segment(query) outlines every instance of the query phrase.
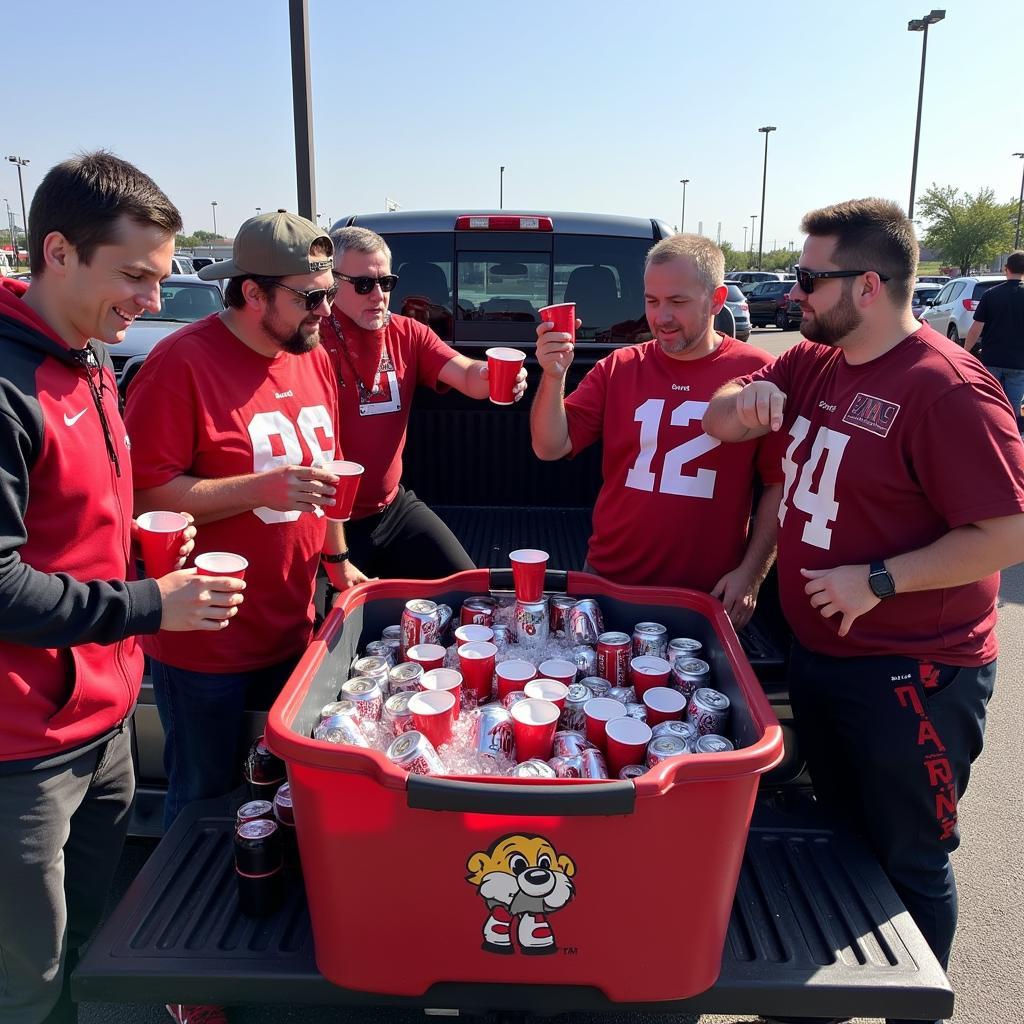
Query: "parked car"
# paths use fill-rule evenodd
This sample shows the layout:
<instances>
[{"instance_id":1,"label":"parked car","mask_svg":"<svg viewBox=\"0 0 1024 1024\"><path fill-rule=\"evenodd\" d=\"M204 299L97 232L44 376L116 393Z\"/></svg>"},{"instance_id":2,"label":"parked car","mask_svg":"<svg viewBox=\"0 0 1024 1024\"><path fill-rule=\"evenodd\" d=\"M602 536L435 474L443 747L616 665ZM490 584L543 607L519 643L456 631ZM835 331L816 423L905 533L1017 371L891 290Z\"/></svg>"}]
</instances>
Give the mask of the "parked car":
<instances>
[{"instance_id":1,"label":"parked car","mask_svg":"<svg viewBox=\"0 0 1024 1024\"><path fill-rule=\"evenodd\" d=\"M973 316L982 295L991 288L1005 281L1005 275L986 275L955 278L948 282L933 299L931 304L922 314L922 320L958 344L962 345L973 322Z\"/></svg>"},{"instance_id":2,"label":"parked car","mask_svg":"<svg viewBox=\"0 0 1024 1024\"><path fill-rule=\"evenodd\" d=\"M172 273L179 275L195 275L195 268L190 256L175 254L172 259Z\"/></svg>"},{"instance_id":3,"label":"parked car","mask_svg":"<svg viewBox=\"0 0 1024 1024\"><path fill-rule=\"evenodd\" d=\"M192 256L190 259L195 271L197 272L204 267L212 264L218 262L214 257L206 256Z\"/></svg>"},{"instance_id":4,"label":"parked car","mask_svg":"<svg viewBox=\"0 0 1024 1024\"><path fill-rule=\"evenodd\" d=\"M789 293L794 283L777 279L756 284L747 294L751 324L756 327L773 324L783 330L791 329L799 322L800 316L794 318L789 311Z\"/></svg>"},{"instance_id":5,"label":"parked car","mask_svg":"<svg viewBox=\"0 0 1024 1024\"><path fill-rule=\"evenodd\" d=\"M920 319L925 309L932 304L930 303L942 289L942 285L938 283L919 283L913 288L912 299L912 310L914 317Z\"/></svg>"},{"instance_id":6,"label":"parked car","mask_svg":"<svg viewBox=\"0 0 1024 1024\"><path fill-rule=\"evenodd\" d=\"M778 272L758 271L734 271L726 274L727 283L737 283L743 292L748 295L757 284L764 282L782 280L784 275Z\"/></svg>"},{"instance_id":7,"label":"parked car","mask_svg":"<svg viewBox=\"0 0 1024 1024\"><path fill-rule=\"evenodd\" d=\"M751 324L747 299L737 284L727 284L726 306L731 310L735 321L734 336L739 340L745 342L749 340Z\"/></svg>"},{"instance_id":8,"label":"parked car","mask_svg":"<svg viewBox=\"0 0 1024 1024\"><path fill-rule=\"evenodd\" d=\"M148 355L160 340L184 324L191 323L225 308L221 290L216 282L205 282L192 275L171 275L161 285L161 310L156 313L145 312L128 328L124 341L108 346L119 391L123 397L131 381Z\"/></svg>"},{"instance_id":9,"label":"parked car","mask_svg":"<svg viewBox=\"0 0 1024 1024\"><path fill-rule=\"evenodd\" d=\"M949 282L952 279L947 275L923 275L917 277L917 284L936 284L941 285Z\"/></svg>"}]
</instances>

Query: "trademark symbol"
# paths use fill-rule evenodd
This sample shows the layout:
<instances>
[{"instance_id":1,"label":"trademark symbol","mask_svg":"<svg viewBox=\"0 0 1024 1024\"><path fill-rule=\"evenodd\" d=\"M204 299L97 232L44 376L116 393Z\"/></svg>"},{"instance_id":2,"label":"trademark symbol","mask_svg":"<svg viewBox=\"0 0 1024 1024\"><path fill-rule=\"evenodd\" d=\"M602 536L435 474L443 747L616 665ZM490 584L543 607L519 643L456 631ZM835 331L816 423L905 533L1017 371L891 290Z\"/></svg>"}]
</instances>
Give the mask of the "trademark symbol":
<instances>
[{"instance_id":1,"label":"trademark symbol","mask_svg":"<svg viewBox=\"0 0 1024 1024\"><path fill-rule=\"evenodd\" d=\"M567 947L563 948L563 955L575 956L578 952L577 948L573 946L574 947Z\"/></svg>"}]
</instances>

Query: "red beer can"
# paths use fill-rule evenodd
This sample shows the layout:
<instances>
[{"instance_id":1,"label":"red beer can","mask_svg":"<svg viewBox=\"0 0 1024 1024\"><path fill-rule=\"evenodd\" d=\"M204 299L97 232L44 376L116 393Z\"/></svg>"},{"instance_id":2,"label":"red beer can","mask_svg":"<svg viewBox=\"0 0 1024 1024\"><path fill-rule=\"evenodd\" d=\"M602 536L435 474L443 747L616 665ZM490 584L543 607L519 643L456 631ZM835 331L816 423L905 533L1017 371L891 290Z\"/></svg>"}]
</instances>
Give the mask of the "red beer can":
<instances>
[{"instance_id":1,"label":"red beer can","mask_svg":"<svg viewBox=\"0 0 1024 1024\"><path fill-rule=\"evenodd\" d=\"M629 670L629 663L632 656L631 652L632 642L628 634L621 632L605 632L599 636L597 644L597 675L605 679L613 686L628 686Z\"/></svg>"},{"instance_id":2,"label":"red beer can","mask_svg":"<svg viewBox=\"0 0 1024 1024\"><path fill-rule=\"evenodd\" d=\"M422 643L439 644L440 631L440 617L438 604L433 601L425 599L414 599L407 602L403 610L401 620L401 659L406 660L408 648Z\"/></svg>"},{"instance_id":3,"label":"red beer can","mask_svg":"<svg viewBox=\"0 0 1024 1024\"><path fill-rule=\"evenodd\" d=\"M550 614L549 619L551 636L566 634L568 629L567 612L573 607L577 599L571 596L562 594L555 594L550 597Z\"/></svg>"},{"instance_id":4,"label":"red beer can","mask_svg":"<svg viewBox=\"0 0 1024 1024\"><path fill-rule=\"evenodd\" d=\"M497 603L495 599L486 595L480 595L465 599L460 609L460 625L479 624L493 628Z\"/></svg>"},{"instance_id":5,"label":"red beer can","mask_svg":"<svg viewBox=\"0 0 1024 1024\"><path fill-rule=\"evenodd\" d=\"M609 779L607 764L604 754L598 749L592 747L582 751L579 756L581 763L581 777L592 779Z\"/></svg>"}]
</instances>

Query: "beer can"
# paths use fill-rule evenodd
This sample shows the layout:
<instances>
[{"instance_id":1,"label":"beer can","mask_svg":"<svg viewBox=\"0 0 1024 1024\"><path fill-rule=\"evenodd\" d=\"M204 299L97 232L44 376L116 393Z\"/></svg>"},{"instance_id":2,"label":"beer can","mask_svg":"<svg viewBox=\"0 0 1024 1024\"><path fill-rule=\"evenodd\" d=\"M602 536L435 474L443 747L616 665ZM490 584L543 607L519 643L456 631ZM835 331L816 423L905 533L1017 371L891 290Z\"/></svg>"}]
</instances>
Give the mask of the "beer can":
<instances>
[{"instance_id":1,"label":"beer can","mask_svg":"<svg viewBox=\"0 0 1024 1024\"><path fill-rule=\"evenodd\" d=\"M460 610L460 625L477 624L483 625L493 628L497 603L494 598L487 595L479 595L465 599Z\"/></svg>"},{"instance_id":2,"label":"beer can","mask_svg":"<svg viewBox=\"0 0 1024 1024\"><path fill-rule=\"evenodd\" d=\"M583 777L583 767L581 754L572 756L564 757L554 756L547 763L555 772L556 777L566 779L577 779Z\"/></svg>"},{"instance_id":3,"label":"beer can","mask_svg":"<svg viewBox=\"0 0 1024 1024\"><path fill-rule=\"evenodd\" d=\"M591 676L582 678L580 681L589 688L593 697L607 697L612 685L607 680L600 676Z\"/></svg>"},{"instance_id":4,"label":"beer can","mask_svg":"<svg viewBox=\"0 0 1024 1024\"><path fill-rule=\"evenodd\" d=\"M286 779L285 764L271 752L266 744L264 737L260 735L251 745L246 758L243 772L252 799L271 799L278 786Z\"/></svg>"},{"instance_id":5,"label":"beer can","mask_svg":"<svg viewBox=\"0 0 1024 1024\"><path fill-rule=\"evenodd\" d=\"M450 638L450 632L453 615L453 610L448 604L442 603L438 603L437 608L438 639L436 642L446 646Z\"/></svg>"},{"instance_id":6,"label":"beer can","mask_svg":"<svg viewBox=\"0 0 1024 1024\"><path fill-rule=\"evenodd\" d=\"M604 696L624 704L635 702L635 691L633 687L629 686L610 686Z\"/></svg>"},{"instance_id":7,"label":"beer can","mask_svg":"<svg viewBox=\"0 0 1024 1024\"><path fill-rule=\"evenodd\" d=\"M710 667L708 662L695 658L678 659L672 663L671 685L689 698L698 689L706 686L710 678Z\"/></svg>"},{"instance_id":8,"label":"beer can","mask_svg":"<svg viewBox=\"0 0 1024 1024\"><path fill-rule=\"evenodd\" d=\"M508 623L500 623L496 622L490 627L494 634L492 642L500 649L507 647L513 640L512 629Z\"/></svg>"},{"instance_id":9,"label":"beer can","mask_svg":"<svg viewBox=\"0 0 1024 1024\"><path fill-rule=\"evenodd\" d=\"M239 807L236 813L236 829L246 822L260 820L273 820L273 806L270 801L261 799L246 802Z\"/></svg>"},{"instance_id":10,"label":"beer can","mask_svg":"<svg viewBox=\"0 0 1024 1024\"><path fill-rule=\"evenodd\" d=\"M550 633L553 636L566 634L568 625L566 613L575 604L577 599L569 595L561 594L555 594L550 597L550 613L549 617Z\"/></svg>"},{"instance_id":11,"label":"beer can","mask_svg":"<svg viewBox=\"0 0 1024 1024\"><path fill-rule=\"evenodd\" d=\"M510 710L516 703L528 699L526 693L522 690L508 692L501 700L499 705L506 709Z\"/></svg>"},{"instance_id":12,"label":"beer can","mask_svg":"<svg viewBox=\"0 0 1024 1024\"><path fill-rule=\"evenodd\" d=\"M236 828L234 839L234 852L236 868L245 875L254 876L267 874L281 867L283 855L281 834L277 822L265 817L244 822Z\"/></svg>"},{"instance_id":13,"label":"beer can","mask_svg":"<svg viewBox=\"0 0 1024 1024\"><path fill-rule=\"evenodd\" d=\"M382 711L383 697L380 687L375 679L368 677L356 677L346 681L341 688L341 698L356 703L356 715L361 723L380 721Z\"/></svg>"},{"instance_id":14,"label":"beer can","mask_svg":"<svg viewBox=\"0 0 1024 1024\"><path fill-rule=\"evenodd\" d=\"M552 749L553 756L562 757L569 757L574 756L593 746L586 738L582 731L570 730L561 730L554 734Z\"/></svg>"},{"instance_id":15,"label":"beer can","mask_svg":"<svg viewBox=\"0 0 1024 1024\"><path fill-rule=\"evenodd\" d=\"M590 747L581 752L579 756L581 764L581 778L596 779L605 779L609 778L606 760L602 752L596 748Z\"/></svg>"},{"instance_id":16,"label":"beer can","mask_svg":"<svg viewBox=\"0 0 1024 1024\"><path fill-rule=\"evenodd\" d=\"M406 690L395 693L388 697L383 706L381 720L390 727L392 734L398 736L414 727L412 715L408 708L408 704L415 691Z\"/></svg>"},{"instance_id":17,"label":"beer can","mask_svg":"<svg viewBox=\"0 0 1024 1024\"><path fill-rule=\"evenodd\" d=\"M514 609L514 628L516 642L523 646L537 646L548 640L549 628L548 601L545 597L536 602L528 602L516 601Z\"/></svg>"},{"instance_id":18,"label":"beer can","mask_svg":"<svg viewBox=\"0 0 1024 1024\"><path fill-rule=\"evenodd\" d=\"M445 766L430 741L419 731L409 730L396 738L389 746L385 754L390 761L407 772L422 775L440 775L445 773Z\"/></svg>"},{"instance_id":19,"label":"beer can","mask_svg":"<svg viewBox=\"0 0 1024 1024\"><path fill-rule=\"evenodd\" d=\"M686 742L688 749L692 750L699 736L694 726L689 721L677 720L668 720L652 727L652 738L657 738L664 735L677 735Z\"/></svg>"},{"instance_id":20,"label":"beer can","mask_svg":"<svg viewBox=\"0 0 1024 1024\"><path fill-rule=\"evenodd\" d=\"M337 744L344 743L364 748L370 745L361 728L360 710L356 702L351 700L340 700L327 705L320 712L320 720L313 732L313 738Z\"/></svg>"},{"instance_id":21,"label":"beer can","mask_svg":"<svg viewBox=\"0 0 1024 1024\"><path fill-rule=\"evenodd\" d=\"M545 761L538 759L530 759L515 765L508 773L509 776L519 778L536 778L553 779L557 777L555 770Z\"/></svg>"},{"instance_id":22,"label":"beer can","mask_svg":"<svg viewBox=\"0 0 1024 1024\"><path fill-rule=\"evenodd\" d=\"M715 734L706 734L700 736L695 745L694 750L695 753L715 753L731 751L735 749L733 743L725 737Z\"/></svg>"},{"instance_id":23,"label":"beer can","mask_svg":"<svg viewBox=\"0 0 1024 1024\"><path fill-rule=\"evenodd\" d=\"M673 665L678 658L687 660L700 658L703 647L701 642L695 639L682 637L677 637L669 641L667 653L663 656Z\"/></svg>"},{"instance_id":24,"label":"beer can","mask_svg":"<svg viewBox=\"0 0 1024 1024\"><path fill-rule=\"evenodd\" d=\"M668 643L667 628L662 624L654 622L641 622L636 624L632 636L632 649L634 657L648 655L666 658Z\"/></svg>"},{"instance_id":25,"label":"beer can","mask_svg":"<svg viewBox=\"0 0 1024 1024\"><path fill-rule=\"evenodd\" d=\"M369 656L356 659L352 666L351 677L363 676L374 679L380 688L382 697L387 697L389 693L389 677L390 665L387 659L379 656Z\"/></svg>"},{"instance_id":26,"label":"beer can","mask_svg":"<svg viewBox=\"0 0 1024 1024\"><path fill-rule=\"evenodd\" d=\"M438 644L440 634L438 605L433 601L425 599L412 599L406 603L401 616L401 642L400 655L403 661L407 658L408 649L422 643Z\"/></svg>"},{"instance_id":27,"label":"beer can","mask_svg":"<svg viewBox=\"0 0 1024 1024\"><path fill-rule=\"evenodd\" d=\"M729 720L730 702L727 696L711 688L705 687L696 690L688 704L688 718L693 724L700 735L715 734L722 735Z\"/></svg>"},{"instance_id":28,"label":"beer can","mask_svg":"<svg viewBox=\"0 0 1024 1024\"><path fill-rule=\"evenodd\" d=\"M623 686L628 683L631 654L631 639L625 632L603 632L597 639L597 674L605 679L613 686Z\"/></svg>"},{"instance_id":29,"label":"beer can","mask_svg":"<svg viewBox=\"0 0 1024 1024\"><path fill-rule=\"evenodd\" d=\"M633 701L625 704L626 713L627 717L630 717L646 723L647 719L647 709L644 704Z\"/></svg>"},{"instance_id":30,"label":"beer can","mask_svg":"<svg viewBox=\"0 0 1024 1024\"><path fill-rule=\"evenodd\" d=\"M274 816L277 822L282 825L294 827L295 821L292 797L289 783L284 783L278 789L274 797L273 804Z\"/></svg>"},{"instance_id":31,"label":"beer can","mask_svg":"<svg viewBox=\"0 0 1024 1024\"><path fill-rule=\"evenodd\" d=\"M620 771L618 776L620 780L628 781L638 777L647 772L646 766L640 765L626 765Z\"/></svg>"},{"instance_id":32,"label":"beer can","mask_svg":"<svg viewBox=\"0 0 1024 1024\"><path fill-rule=\"evenodd\" d=\"M595 646L601 634L605 632L603 615L597 601L591 598L585 598L577 601L566 613L568 627L567 635L574 643Z\"/></svg>"},{"instance_id":33,"label":"beer can","mask_svg":"<svg viewBox=\"0 0 1024 1024\"><path fill-rule=\"evenodd\" d=\"M591 699L594 695L590 687L584 682L573 683L569 688L560 718L559 724L561 729L580 731L584 730L586 721L583 708L587 701Z\"/></svg>"},{"instance_id":34,"label":"beer can","mask_svg":"<svg viewBox=\"0 0 1024 1024\"><path fill-rule=\"evenodd\" d=\"M402 632L402 628L400 624L394 624L385 627L382 631L381 636L381 640L385 642L401 641Z\"/></svg>"},{"instance_id":35,"label":"beer can","mask_svg":"<svg viewBox=\"0 0 1024 1024\"><path fill-rule=\"evenodd\" d=\"M477 753L497 758L511 758L514 741L512 720L508 710L497 703L491 703L477 708L472 714L472 732L474 747Z\"/></svg>"},{"instance_id":36,"label":"beer can","mask_svg":"<svg viewBox=\"0 0 1024 1024\"><path fill-rule=\"evenodd\" d=\"M423 666L415 662L403 662L394 666L389 672L389 688L392 696L398 693L410 691L414 692L420 689L420 681L424 673Z\"/></svg>"},{"instance_id":37,"label":"beer can","mask_svg":"<svg viewBox=\"0 0 1024 1024\"><path fill-rule=\"evenodd\" d=\"M666 734L652 738L647 748L646 764L648 768L652 768L658 764L670 758L689 752L686 740L679 736L671 734Z\"/></svg>"},{"instance_id":38,"label":"beer can","mask_svg":"<svg viewBox=\"0 0 1024 1024\"><path fill-rule=\"evenodd\" d=\"M367 643L365 650L365 657L379 657L386 661L389 668L397 663L397 655L399 644L397 643L393 645L385 640L378 640Z\"/></svg>"}]
</instances>

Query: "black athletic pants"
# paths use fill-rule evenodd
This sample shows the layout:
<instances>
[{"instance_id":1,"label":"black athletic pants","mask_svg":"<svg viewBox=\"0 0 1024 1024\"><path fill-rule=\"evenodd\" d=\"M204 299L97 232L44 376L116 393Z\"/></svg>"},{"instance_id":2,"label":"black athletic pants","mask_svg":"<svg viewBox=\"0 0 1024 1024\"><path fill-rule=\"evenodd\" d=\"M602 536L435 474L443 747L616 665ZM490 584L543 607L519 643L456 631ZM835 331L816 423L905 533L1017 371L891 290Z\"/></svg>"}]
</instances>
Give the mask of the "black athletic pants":
<instances>
[{"instance_id":1,"label":"black athletic pants","mask_svg":"<svg viewBox=\"0 0 1024 1024\"><path fill-rule=\"evenodd\" d=\"M410 490L401 487L393 503L381 512L363 519L348 521L345 531L351 562L369 577L420 579L442 578L454 573L475 568L469 556L455 536L436 514Z\"/></svg>"},{"instance_id":2,"label":"black athletic pants","mask_svg":"<svg viewBox=\"0 0 1024 1024\"><path fill-rule=\"evenodd\" d=\"M959 845L956 804L967 788L971 765L982 749L987 704L993 693L996 662L970 669L893 656L840 659L816 654L795 644L790 673L790 694L799 742L812 776L816 797L826 811L867 841L943 968L947 966L957 920L957 893L949 855Z\"/></svg>"}]
</instances>

